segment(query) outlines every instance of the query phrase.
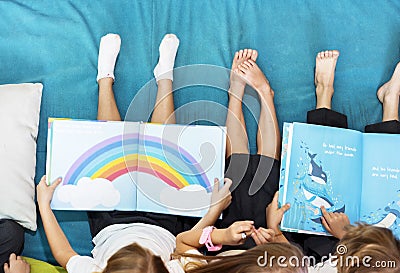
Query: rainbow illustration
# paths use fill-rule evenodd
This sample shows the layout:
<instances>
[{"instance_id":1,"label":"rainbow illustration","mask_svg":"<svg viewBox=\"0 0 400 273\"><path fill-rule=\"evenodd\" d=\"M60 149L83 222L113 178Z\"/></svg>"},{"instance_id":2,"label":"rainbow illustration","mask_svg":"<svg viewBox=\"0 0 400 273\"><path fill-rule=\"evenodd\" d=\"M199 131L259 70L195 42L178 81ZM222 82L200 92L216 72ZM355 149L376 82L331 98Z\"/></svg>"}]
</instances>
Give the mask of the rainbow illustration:
<instances>
[{"instance_id":1,"label":"rainbow illustration","mask_svg":"<svg viewBox=\"0 0 400 273\"><path fill-rule=\"evenodd\" d=\"M100 178L105 178L112 182L117 178L125 174L132 172L140 172L149 174L156 177L167 184L178 189L191 185L199 185L205 188L209 193L211 190L211 184L203 169L193 156L187 151L178 145L167 140L152 136L147 136L136 134L126 134L124 135L118 135L107 139L95 145L82 154L73 164L68 171L64 178L64 184L71 184L75 185L81 177Z\"/></svg>"}]
</instances>

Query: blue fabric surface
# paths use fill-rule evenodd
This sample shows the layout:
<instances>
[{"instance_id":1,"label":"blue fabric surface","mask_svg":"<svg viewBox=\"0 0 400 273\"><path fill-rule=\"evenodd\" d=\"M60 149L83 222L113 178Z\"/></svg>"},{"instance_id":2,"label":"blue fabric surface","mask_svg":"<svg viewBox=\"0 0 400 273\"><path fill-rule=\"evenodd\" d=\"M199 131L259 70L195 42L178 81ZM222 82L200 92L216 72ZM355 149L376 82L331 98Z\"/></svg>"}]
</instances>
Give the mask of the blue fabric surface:
<instances>
[{"instance_id":1,"label":"blue fabric surface","mask_svg":"<svg viewBox=\"0 0 400 273\"><path fill-rule=\"evenodd\" d=\"M328 49L338 49L341 53L337 66L333 109L348 115L350 128L361 130L368 123L379 122L381 115L381 106L376 98L377 88L389 78L399 58L400 32L400 2L396 0L390 1L328 1L323 0L253 1L178 1L150 0L42 1L0 1L0 61L1 65L0 84L30 82L42 82L44 85L38 142L36 183L45 172L45 163L47 124L47 117L64 117L88 119L95 119L97 111L97 56L100 37L110 32L120 34L122 41L121 51L115 71L116 77L114 88L118 105L124 117L132 99L145 84L153 78L152 71L158 59L158 46L165 33L175 33L181 41L175 67L197 64L206 64L229 68L234 51L243 48L253 48L259 51L258 63L268 77L275 92L275 101L280 127L284 121L306 121L306 112L315 106L314 79L315 56L318 51ZM198 123L223 123L226 115L228 77L226 72L214 86L198 86L182 87L175 95L176 107L182 107L178 115L178 122L192 122L199 119ZM90 236L85 213L61 212L57 216L73 247L79 254L89 254L91 247ZM54 262L41 226L37 232L27 234L24 255L35 258ZM255 151L256 120L259 113L258 101L254 92L248 92L244 98L248 108L245 113L249 135L251 151ZM154 102L155 91L153 82L141 95L140 102L130 109L129 120L143 119L143 113L148 113ZM184 107L193 101L214 101L214 104L198 103ZM214 68L208 67L214 81L219 73L213 73ZM189 70L194 79L199 75ZM202 77L209 78L210 74L204 73Z\"/></svg>"}]
</instances>

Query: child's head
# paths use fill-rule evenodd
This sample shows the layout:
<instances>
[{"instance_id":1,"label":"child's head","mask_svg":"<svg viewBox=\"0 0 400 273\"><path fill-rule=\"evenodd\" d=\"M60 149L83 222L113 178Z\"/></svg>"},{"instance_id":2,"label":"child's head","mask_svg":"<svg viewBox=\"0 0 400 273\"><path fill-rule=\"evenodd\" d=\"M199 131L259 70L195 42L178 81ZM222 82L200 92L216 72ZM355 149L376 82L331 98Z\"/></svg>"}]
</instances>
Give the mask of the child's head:
<instances>
[{"instance_id":1,"label":"child's head","mask_svg":"<svg viewBox=\"0 0 400 273\"><path fill-rule=\"evenodd\" d=\"M307 264L303 264L303 255L300 249L288 243L269 243L255 247L240 254L232 256L224 256L219 259L199 268L186 271L189 273L211 273L228 272L233 273L256 272L262 272L267 273L271 272L278 273L307 273Z\"/></svg>"},{"instance_id":2,"label":"child's head","mask_svg":"<svg viewBox=\"0 0 400 273\"><path fill-rule=\"evenodd\" d=\"M339 243L336 254L338 257L338 272L342 273L365 272L398 272L400 265L400 241L395 238L391 230L384 228L363 224L359 224L355 226L349 226L346 233Z\"/></svg>"},{"instance_id":3,"label":"child's head","mask_svg":"<svg viewBox=\"0 0 400 273\"><path fill-rule=\"evenodd\" d=\"M153 253L137 244L134 243L122 248L113 255L108 259L106 268L104 269L102 273L165 273L169 273L165 266L163 262L159 256L155 256Z\"/></svg>"}]
</instances>

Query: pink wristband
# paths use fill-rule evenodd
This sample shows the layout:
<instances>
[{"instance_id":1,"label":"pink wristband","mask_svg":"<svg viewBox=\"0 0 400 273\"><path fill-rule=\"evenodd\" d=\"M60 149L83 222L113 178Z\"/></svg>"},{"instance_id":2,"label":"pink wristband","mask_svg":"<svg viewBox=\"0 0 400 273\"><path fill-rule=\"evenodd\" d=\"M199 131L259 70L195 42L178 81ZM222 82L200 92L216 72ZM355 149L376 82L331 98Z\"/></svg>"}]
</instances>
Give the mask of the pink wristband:
<instances>
[{"instance_id":1,"label":"pink wristband","mask_svg":"<svg viewBox=\"0 0 400 273\"><path fill-rule=\"evenodd\" d=\"M207 247L208 251L219 251L222 247L222 245L221 244L217 245L214 246L211 239L211 234L214 228L213 226L209 226L204 228L201 236L198 243L203 244Z\"/></svg>"}]
</instances>

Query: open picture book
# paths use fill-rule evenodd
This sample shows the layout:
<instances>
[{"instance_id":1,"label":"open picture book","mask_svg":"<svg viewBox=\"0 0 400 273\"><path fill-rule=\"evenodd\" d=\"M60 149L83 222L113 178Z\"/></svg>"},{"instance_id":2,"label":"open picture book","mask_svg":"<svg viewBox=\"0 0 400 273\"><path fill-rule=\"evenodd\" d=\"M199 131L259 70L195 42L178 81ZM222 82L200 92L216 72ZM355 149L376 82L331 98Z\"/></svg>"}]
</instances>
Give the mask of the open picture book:
<instances>
[{"instance_id":1,"label":"open picture book","mask_svg":"<svg viewBox=\"0 0 400 273\"><path fill-rule=\"evenodd\" d=\"M215 177L223 181L225 150L225 127L186 125L167 125L133 122L93 121L49 119L47 154L47 183L50 184L60 176L64 181L56 188L51 205L54 210L103 210L143 211L201 217L208 211Z\"/></svg>"},{"instance_id":2,"label":"open picture book","mask_svg":"<svg viewBox=\"0 0 400 273\"><path fill-rule=\"evenodd\" d=\"M290 203L291 207L285 214L281 223L281 229L286 231L329 235L321 223L321 212L320 207L324 206L328 212L343 212L347 214L351 223L362 222L392 229L395 234L400 238L400 135L362 133L354 130L298 123L284 123L283 136L279 200L280 204Z\"/></svg>"}]
</instances>

